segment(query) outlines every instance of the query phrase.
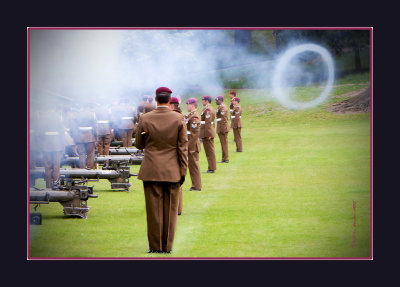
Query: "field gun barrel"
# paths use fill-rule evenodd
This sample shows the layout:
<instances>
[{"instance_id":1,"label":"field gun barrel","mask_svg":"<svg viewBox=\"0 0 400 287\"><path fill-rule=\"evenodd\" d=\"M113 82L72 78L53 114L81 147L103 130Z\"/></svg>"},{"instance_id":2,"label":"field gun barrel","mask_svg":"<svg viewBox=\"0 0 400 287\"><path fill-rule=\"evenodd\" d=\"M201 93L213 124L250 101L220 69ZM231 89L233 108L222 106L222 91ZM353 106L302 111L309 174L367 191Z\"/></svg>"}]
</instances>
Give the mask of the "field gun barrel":
<instances>
[{"instance_id":1,"label":"field gun barrel","mask_svg":"<svg viewBox=\"0 0 400 287\"><path fill-rule=\"evenodd\" d=\"M99 196L93 194L93 189L87 186L80 185L64 186L60 185L56 185L53 189L40 189L33 187L30 188L29 194L29 198L30 204L48 204L51 202L59 202L63 207L63 211L65 215L77 216L82 218L87 219L90 208L87 204L87 200L90 198L96 198Z\"/></svg>"}]
</instances>

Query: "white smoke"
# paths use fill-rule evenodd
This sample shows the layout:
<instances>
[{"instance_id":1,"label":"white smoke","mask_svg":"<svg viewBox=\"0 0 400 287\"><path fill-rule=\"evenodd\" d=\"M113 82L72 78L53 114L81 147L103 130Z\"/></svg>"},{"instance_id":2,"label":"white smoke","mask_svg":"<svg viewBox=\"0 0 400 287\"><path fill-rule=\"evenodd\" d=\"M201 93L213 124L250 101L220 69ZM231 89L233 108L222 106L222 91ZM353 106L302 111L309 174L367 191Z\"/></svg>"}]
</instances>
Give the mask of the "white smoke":
<instances>
[{"instance_id":1,"label":"white smoke","mask_svg":"<svg viewBox=\"0 0 400 287\"><path fill-rule=\"evenodd\" d=\"M169 30L72 30L30 30L30 84L32 101L43 96L43 91L49 91L53 94L65 96L74 100L84 100L88 102L113 101L122 96L127 97L141 97L144 92L154 94L155 89L161 86L168 86L175 94L195 86L200 87L206 94L217 94L222 93L223 87L219 77L214 73L218 60L218 53L212 48L215 40L223 41L224 34L219 31L213 31L212 35L206 31L186 30L177 31Z\"/></svg>"},{"instance_id":2,"label":"white smoke","mask_svg":"<svg viewBox=\"0 0 400 287\"><path fill-rule=\"evenodd\" d=\"M127 30L105 29L36 30L32 29L30 33L30 93L31 103L44 101L55 96L69 98L74 102L103 103L110 104L122 97L130 98L131 103L138 102L144 94L154 95L154 91L161 86L167 86L173 91L173 95L181 95L188 91L198 91L201 95L208 94L214 97L223 93L224 87L221 77L228 78L228 84L238 82L243 78L247 78L247 86L262 89L274 87L275 95L278 100L286 98L284 89L299 85L310 85L330 77L331 64L326 61L322 69L310 71L294 55L280 70L273 52L268 56L251 54L246 49L233 45L233 37L228 37L229 31L219 30ZM293 108L310 107L303 104L291 106L282 100L281 104ZM281 74L280 80L277 74Z\"/></svg>"}]
</instances>

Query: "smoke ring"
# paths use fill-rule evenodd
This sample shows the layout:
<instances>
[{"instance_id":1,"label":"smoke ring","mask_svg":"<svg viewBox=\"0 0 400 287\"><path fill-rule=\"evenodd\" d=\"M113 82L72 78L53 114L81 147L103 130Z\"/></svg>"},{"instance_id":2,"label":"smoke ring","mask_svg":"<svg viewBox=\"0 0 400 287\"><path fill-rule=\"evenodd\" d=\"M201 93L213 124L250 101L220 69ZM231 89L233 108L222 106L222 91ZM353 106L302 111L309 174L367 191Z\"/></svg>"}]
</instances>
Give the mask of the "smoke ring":
<instances>
[{"instance_id":1,"label":"smoke ring","mask_svg":"<svg viewBox=\"0 0 400 287\"><path fill-rule=\"evenodd\" d=\"M272 83L273 91L274 95L280 103L284 106L288 108L295 109L302 109L314 107L326 100L330 93L332 89L334 81L334 62L332 57L328 51L324 48L318 45L314 44L303 44L291 48L284 53L279 59L276 66L274 74ZM311 101L302 103L303 102L298 102L292 101L289 97L287 90L283 88L283 78L284 72L291 59L298 54L302 53L307 51L311 51L320 54L323 60L327 64L328 72L328 79L324 89L320 96Z\"/></svg>"}]
</instances>

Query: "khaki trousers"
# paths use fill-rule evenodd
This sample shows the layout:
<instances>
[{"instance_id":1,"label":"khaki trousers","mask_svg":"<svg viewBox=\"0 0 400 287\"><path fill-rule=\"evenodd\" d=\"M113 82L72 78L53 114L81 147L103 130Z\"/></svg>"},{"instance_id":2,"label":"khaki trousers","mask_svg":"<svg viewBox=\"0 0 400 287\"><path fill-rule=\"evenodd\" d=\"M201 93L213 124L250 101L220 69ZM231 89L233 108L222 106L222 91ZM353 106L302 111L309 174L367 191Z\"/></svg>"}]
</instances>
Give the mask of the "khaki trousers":
<instances>
[{"instance_id":1,"label":"khaki trousers","mask_svg":"<svg viewBox=\"0 0 400 287\"><path fill-rule=\"evenodd\" d=\"M123 143L122 147L132 147L132 141L133 129L120 129L119 131L119 135L121 140Z\"/></svg>"},{"instance_id":2,"label":"khaki trousers","mask_svg":"<svg viewBox=\"0 0 400 287\"><path fill-rule=\"evenodd\" d=\"M182 213L183 201L182 203L183 198L182 187L180 187L179 192L179 198L178 209L178 213Z\"/></svg>"},{"instance_id":3,"label":"khaki trousers","mask_svg":"<svg viewBox=\"0 0 400 287\"><path fill-rule=\"evenodd\" d=\"M53 182L58 180L60 176L60 164L63 153L62 151L57 151L55 152L43 152L43 157L45 169L45 174L46 188L52 188Z\"/></svg>"},{"instance_id":4,"label":"khaki trousers","mask_svg":"<svg viewBox=\"0 0 400 287\"><path fill-rule=\"evenodd\" d=\"M100 135L98 138L98 150L100 155L109 155L109 150L111 142L111 135L109 134L105 135Z\"/></svg>"},{"instance_id":5,"label":"khaki trousers","mask_svg":"<svg viewBox=\"0 0 400 287\"><path fill-rule=\"evenodd\" d=\"M204 138L202 139L204 148L208 163L208 170L216 170L216 161L214 145L214 138L208 139Z\"/></svg>"},{"instance_id":6,"label":"khaki trousers","mask_svg":"<svg viewBox=\"0 0 400 287\"><path fill-rule=\"evenodd\" d=\"M188 167L192 183L192 184L191 188L194 189L201 190L202 185L201 182L201 174L199 166L199 152L194 152L192 153L188 152Z\"/></svg>"},{"instance_id":7,"label":"khaki trousers","mask_svg":"<svg viewBox=\"0 0 400 287\"><path fill-rule=\"evenodd\" d=\"M147 225L147 231L149 246L149 250L154 250L171 251L172 249L177 222L178 214L178 209L179 193L180 187L179 183L143 181L146 207Z\"/></svg>"},{"instance_id":8,"label":"khaki trousers","mask_svg":"<svg viewBox=\"0 0 400 287\"><path fill-rule=\"evenodd\" d=\"M228 151L228 132L224 133L218 133L219 138L220 140L222 152L222 161L227 161L229 160Z\"/></svg>"},{"instance_id":9,"label":"khaki trousers","mask_svg":"<svg viewBox=\"0 0 400 287\"><path fill-rule=\"evenodd\" d=\"M85 167L92 169L94 168L95 148L95 143L93 142L90 142L86 143L78 143L76 144L80 162L80 168L87 168Z\"/></svg>"},{"instance_id":10,"label":"khaki trousers","mask_svg":"<svg viewBox=\"0 0 400 287\"><path fill-rule=\"evenodd\" d=\"M241 132L241 128L233 128L234 138L236 145L236 151L238 152L242 152L242 143Z\"/></svg>"}]
</instances>

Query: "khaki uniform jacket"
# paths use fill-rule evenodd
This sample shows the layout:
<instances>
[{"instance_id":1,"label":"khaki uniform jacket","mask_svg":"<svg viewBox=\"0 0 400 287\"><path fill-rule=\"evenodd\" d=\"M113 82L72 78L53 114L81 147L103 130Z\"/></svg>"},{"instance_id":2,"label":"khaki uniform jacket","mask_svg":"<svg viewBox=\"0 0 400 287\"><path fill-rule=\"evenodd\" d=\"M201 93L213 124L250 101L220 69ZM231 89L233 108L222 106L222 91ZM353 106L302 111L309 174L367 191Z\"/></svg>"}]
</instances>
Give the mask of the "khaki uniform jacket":
<instances>
[{"instance_id":1,"label":"khaki uniform jacket","mask_svg":"<svg viewBox=\"0 0 400 287\"><path fill-rule=\"evenodd\" d=\"M215 113L214 108L210 105L212 104L207 104L201 113L201 118L200 133L199 138L204 138L208 137L215 138L216 133L215 132Z\"/></svg>"},{"instance_id":2,"label":"khaki uniform jacket","mask_svg":"<svg viewBox=\"0 0 400 287\"><path fill-rule=\"evenodd\" d=\"M197 111L193 111L191 112L185 116L185 121L187 126L188 140L189 140L188 149L189 151L193 151L200 152L201 150L201 146L199 138L200 130L200 117Z\"/></svg>"},{"instance_id":3,"label":"khaki uniform jacket","mask_svg":"<svg viewBox=\"0 0 400 287\"><path fill-rule=\"evenodd\" d=\"M159 107L153 111L142 115L141 116L137 127L135 145L139 149L145 149L145 153L138 175L138 179L145 181L179 182L182 176L186 176L188 164L188 143L186 126L183 115L173 111L166 107Z\"/></svg>"},{"instance_id":4,"label":"khaki uniform jacket","mask_svg":"<svg viewBox=\"0 0 400 287\"><path fill-rule=\"evenodd\" d=\"M78 113L76 122L73 129L72 130L71 134L74 139L76 144L82 143L95 142L97 141L96 121L96 116L94 112L90 111L83 111L79 113Z\"/></svg>"},{"instance_id":5,"label":"khaki uniform jacket","mask_svg":"<svg viewBox=\"0 0 400 287\"><path fill-rule=\"evenodd\" d=\"M230 128L230 127L228 119L228 110L225 104L223 103L221 103L218 108L216 113L217 131L216 129L217 134L220 133L225 133L229 132Z\"/></svg>"},{"instance_id":6,"label":"khaki uniform jacket","mask_svg":"<svg viewBox=\"0 0 400 287\"><path fill-rule=\"evenodd\" d=\"M100 136L104 135L108 135L112 133L111 128L112 130L111 111L108 109L104 108L100 108L96 110L97 126L97 135Z\"/></svg>"},{"instance_id":7,"label":"khaki uniform jacket","mask_svg":"<svg viewBox=\"0 0 400 287\"><path fill-rule=\"evenodd\" d=\"M240 128L242 127L241 118L242 111L240 105L236 105L238 106L234 106L234 108L231 114L231 127L234 128Z\"/></svg>"},{"instance_id":8,"label":"khaki uniform jacket","mask_svg":"<svg viewBox=\"0 0 400 287\"><path fill-rule=\"evenodd\" d=\"M154 103L152 103L146 102L144 105L143 109L143 113L147 113L154 110L156 107Z\"/></svg>"},{"instance_id":9,"label":"khaki uniform jacket","mask_svg":"<svg viewBox=\"0 0 400 287\"><path fill-rule=\"evenodd\" d=\"M113 111L113 115L114 119L113 118L114 127L118 129L126 130L135 129L136 126L135 121L135 112L133 108L131 106L127 105L122 105L115 107Z\"/></svg>"},{"instance_id":10,"label":"khaki uniform jacket","mask_svg":"<svg viewBox=\"0 0 400 287\"><path fill-rule=\"evenodd\" d=\"M230 112L231 114L234 108L233 100L232 102L231 100L230 107Z\"/></svg>"}]
</instances>

